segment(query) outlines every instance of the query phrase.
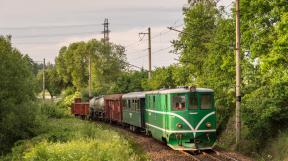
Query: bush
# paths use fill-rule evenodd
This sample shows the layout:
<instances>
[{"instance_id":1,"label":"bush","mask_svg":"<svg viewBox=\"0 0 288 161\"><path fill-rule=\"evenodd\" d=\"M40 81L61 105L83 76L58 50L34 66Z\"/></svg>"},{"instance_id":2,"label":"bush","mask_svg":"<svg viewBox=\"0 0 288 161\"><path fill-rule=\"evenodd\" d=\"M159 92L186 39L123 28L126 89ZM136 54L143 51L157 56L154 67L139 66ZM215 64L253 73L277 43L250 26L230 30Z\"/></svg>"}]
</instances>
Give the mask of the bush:
<instances>
[{"instance_id":1,"label":"bush","mask_svg":"<svg viewBox=\"0 0 288 161\"><path fill-rule=\"evenodd\" d=\"M61 98L61 100L57 102L57 106L60 108L67 109L65 110L70 110L71 105L74 101L74 99L80 97L81 93L80 95L80 92L75 92L75 93L68 95L64 95L62 100Z\"/></svg>"},{"instance_id":2,"label":"bush","mask_svg":"<svg viewBox=\"0 0 288 161\"><path fill-rule=\"evenodd\" d=\"M139 160L127 143L117 137L113 136L110 141L105 142L98 139L88 139L74 140L63 143L59 142L53 143L45 141L41 142L34 147L31 151L24 153L24 161L36 160L63 161L82 161L105 160L110 161L117 160L121 160L126 161L130 160L132 161Z\"/></svg>"},{"instance_id":3,"label":"bush","mask_svg":"<svg viewBox=\"0 0 288 161\"><path fill-rule=\"evenodd\" d=\"M17 49L13 48L10 41L12 38L0 36L0 60L6 60L1 62L0 69L0 154L8 152L12 146L17 140L26 139L34 136L38 134L42 131L41 118L37 104L33 103L35 100L35 93L36 89L34 85L35 85L36 80L32 72L33 67L33 63L31 59L26 55L22 55Z\"/></svg>"},{"instance_id":4,"label":"bush","mask_svg":"<svg viewBox=\"0 0 288 161\"><path fill-rule=\"evenodd\" d=\"M41 104L41 113L48 117L49 118L61 118L69 116L69 111L66 110L68 109L62 108L59 106L58 106L53 102L47 102L47 101L43 104Z\"/></svg>"},{"instance_id":5,"label":"bush","mask_svg":"<svg viewBox=\"0 0 288 161\"><path fill-rule=\"evenodd\" d=\"M249 128L249 132L246 138L253 140L257 140L260 147L266 144L269 138L273 138L277 136L279 132L285 130L288 126L282 122L288 122L288 105L287 101L288 95L288 82L286 83L282 82L268 86L264 86L256 90L250 94L245 96L243 100L243 118L245 125Z\"/></svg>"},{"instance_id":6,"label":"bush","mask_svg":"<svg viewBox=\"0 0 288 161\"><path fill-rule=\"evenodd\" d=\"M73 118L65 118L61 119L50 119L47 125L49 129L46 134L42 134L30 140L18 142L14 148L12 153L2 160L35 160L42 161L46 160L57 161L90 160L125 160L146 160L146 156L142 155L143 151L135 150L133 145L118 133L112 130L107 126L103 124L99 124L91 123Z\"/></svg>"}]
</instances>

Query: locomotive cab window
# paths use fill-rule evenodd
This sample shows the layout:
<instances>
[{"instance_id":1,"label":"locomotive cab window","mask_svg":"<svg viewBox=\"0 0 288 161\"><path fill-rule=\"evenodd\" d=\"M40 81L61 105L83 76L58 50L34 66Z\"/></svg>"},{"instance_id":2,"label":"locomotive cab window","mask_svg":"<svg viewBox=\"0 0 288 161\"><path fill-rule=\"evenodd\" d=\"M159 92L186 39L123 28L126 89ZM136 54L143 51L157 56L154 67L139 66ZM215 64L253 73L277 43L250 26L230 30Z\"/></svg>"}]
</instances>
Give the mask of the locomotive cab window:
<instances>
[{"instance_id":1,"label":"locomotive cab window","mask_svg":"<svg viewBox=\"0 0 288 161\"><path fill-rule=\"evenodd\" d=\"M186 97L184 96L173 96L172 99L172 106L173 110L185 110L186 106Z\"/></svg>"},{"instance_id":2,"label":"locomotive cab window","mask_svg":"<svg viewBox=\"0 0 288 161\"><path fill-rule=\"evenodd\" d=\"M212 107L212 95L206 94L202 95L201 96L201 109L211 109Z\"/></svg>"},{"instance_id":3,"label":"locomotive cab window","mask_svg":"<svg viewBox=\"0 0 288 161\"><path fill-rule=\"evenodd\" d=\"M198 99L196 94L192 94L194 95L189 96L189 110L193 110L198 109Z\"/></svg>"}]
</instances>

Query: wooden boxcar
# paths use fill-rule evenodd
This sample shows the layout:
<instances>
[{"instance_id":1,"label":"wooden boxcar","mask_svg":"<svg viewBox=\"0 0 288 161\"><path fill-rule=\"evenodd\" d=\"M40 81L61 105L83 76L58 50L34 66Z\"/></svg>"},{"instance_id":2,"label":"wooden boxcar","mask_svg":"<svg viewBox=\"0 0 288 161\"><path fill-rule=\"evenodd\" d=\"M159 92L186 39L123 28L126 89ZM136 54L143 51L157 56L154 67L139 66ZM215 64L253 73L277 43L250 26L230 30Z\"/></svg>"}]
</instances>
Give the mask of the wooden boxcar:
<instances>
[{"instance_id":1,"label":"wooden boxcar","mask_svg":"<svg viewBox=\"0 0 288 161\"><path fill-rule=\"evenodd\" d=\"M172 89L153 91L145 95L146 99L145 118L146 128L146 132L151 134L155 138L161 141L166 141L170 147L176 150L194 150L211 149L215 143L216 137L216 122L214 102L214 93L212 89L198 88L179 88L177 89Z\"/></svg>"},{"instance_id":2,"label":"wooden boxcar","mask_svg":"<svg viewBox=\"0 0 288 161\"><path fill-rule=\"evenodd\" d=\"M72 103L71 108L71 113L76 116L81 116L83 118L87 117L89 114L89 103L87 102L81 102L81 98L75 98L74 101L74 103Z\"/></svg>"},{"instance_id":3,"label":"wooden boxcar","mask_svg":"<svg viewBox=\"0 0 288 161\"><path fill-rule=\"evenodd\" d=\"M124 94L112 94L114 95L110 95L104 96L104 101L105 115L105 119L108 121L112 122L116 122L121 123L122 121L122 95Z\"/></svg>"},{"instance_id":4,"label":"wooden boxcar","mask_svg":"<svg viewBox=\"0 0 288 161\"><path fill-rule=\"evenodd\" d=\"M131 92L133 93L124 94L122 97L122 101L123 107L122 114L123 118L122 122L131 127L129 128L133 131L143 129L145 129L144 115L145 105L145 92Z\"/></svg>"}]
</instances>

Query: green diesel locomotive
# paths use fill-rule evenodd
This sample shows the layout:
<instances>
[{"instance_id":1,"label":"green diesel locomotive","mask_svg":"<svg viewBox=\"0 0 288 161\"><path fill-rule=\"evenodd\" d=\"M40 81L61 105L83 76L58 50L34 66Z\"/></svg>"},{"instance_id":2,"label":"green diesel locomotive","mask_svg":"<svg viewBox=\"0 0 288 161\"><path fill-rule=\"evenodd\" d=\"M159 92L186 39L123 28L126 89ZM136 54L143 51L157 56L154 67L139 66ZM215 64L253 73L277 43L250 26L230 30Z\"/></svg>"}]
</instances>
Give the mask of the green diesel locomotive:
<instances>
[{"instance_id":1,"label":"green diesel locomotive","mask_svg":"<svg viewBox=\"0 0 288 161\"><path fill-rule=\"evenodd\" d=\"M188 87L179 87L181 88L153 91L146 93L145 98L146 103L145 110L145 116L146 132L150 134L158 140L167 142L167 145L176 150L198 150L211 149L216 141L216 120L214 102L214 93L211 89Z\"/></svg>"}]
</instances>

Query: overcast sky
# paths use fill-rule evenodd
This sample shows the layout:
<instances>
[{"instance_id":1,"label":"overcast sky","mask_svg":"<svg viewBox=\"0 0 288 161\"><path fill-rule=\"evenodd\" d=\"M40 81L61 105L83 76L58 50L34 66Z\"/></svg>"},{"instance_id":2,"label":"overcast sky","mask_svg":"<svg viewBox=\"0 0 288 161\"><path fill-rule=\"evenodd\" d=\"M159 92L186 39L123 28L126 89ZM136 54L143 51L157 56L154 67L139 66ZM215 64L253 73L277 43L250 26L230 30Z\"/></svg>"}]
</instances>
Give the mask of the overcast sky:
<instances>
[{"instance_id":1,"label":"overcast sky","mask_svg":"<svg viewBox=\"0 0 288 161\"><path fill-rule=\"evenodd\" d=\"M152 33L152 67L166 66L175 62L176 55L169 53L171 41L177 38L177 33L173 31L168 31L167 26L175 26L181 29L183 22L182 7L188 0L0 0L0 35L11 34L13 46L31 57L36 61L41 60L45 58L53 64L60 48L68 45L72 42L84 40L85 41L94 38L98 39L102 38L103 23L105 18L109 19L111 33L110 36L110 41L127 47L127 56L129 63L147 68L147 42L144 37L143 41L139 42L138 32L147 32L147 27L151 27ZM219 5L227 6L233 1L231 0L220 0Z\"/></svg>"}]
</instances>

